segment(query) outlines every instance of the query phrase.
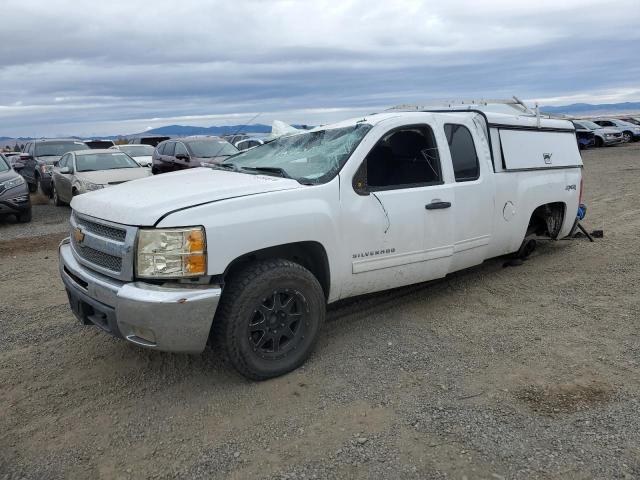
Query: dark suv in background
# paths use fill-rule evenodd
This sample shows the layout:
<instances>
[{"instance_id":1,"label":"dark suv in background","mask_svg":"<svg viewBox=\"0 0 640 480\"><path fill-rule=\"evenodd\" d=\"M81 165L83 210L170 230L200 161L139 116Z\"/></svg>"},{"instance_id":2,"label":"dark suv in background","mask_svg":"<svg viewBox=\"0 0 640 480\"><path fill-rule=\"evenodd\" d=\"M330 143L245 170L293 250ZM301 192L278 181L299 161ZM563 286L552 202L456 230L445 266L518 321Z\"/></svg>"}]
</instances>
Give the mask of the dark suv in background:
<instances>
[{"instance_id":1,"label":"dark suv in background","mask_svg":"<svg viewBox=\"0 0 640 480\"><path fill-rule=\"evenodd\" d=\"M62 155L70 151L86 150L90 148L85 143L77 140L55 139L49 140L36 140L26 143L23 153L22 158L24 165L20 172L26 181L30 192L33 193L37 191L39 186L44 194L48 196L51 194L51 177L53 169Z\"/></svg>"},{"instance_id":2,"label":"dark suv in background","mask_svg":"<svg viewBox=\"0 0 640 480\"><path fill-rule=\"evenodd\" d=\"M22 223L31 221L32 211L29 193L24 178L14 171L5 155L0 154L0 217L7 215L14 215L18 222Z\"/></svg>"},{"instance_id":3,"label":"dark suv in background","mask_svg":"<svg viewBox=\"0 0 640 480\"><path fill-rule=\"evenodd\" d=\"M153 154L152 161L152 173L157 174L203 166L207 164L221 163L224 159L239 152L237 148L222 138L213 136L195 136L168 140L159 143Z\"/></svg>"}]
</instances>

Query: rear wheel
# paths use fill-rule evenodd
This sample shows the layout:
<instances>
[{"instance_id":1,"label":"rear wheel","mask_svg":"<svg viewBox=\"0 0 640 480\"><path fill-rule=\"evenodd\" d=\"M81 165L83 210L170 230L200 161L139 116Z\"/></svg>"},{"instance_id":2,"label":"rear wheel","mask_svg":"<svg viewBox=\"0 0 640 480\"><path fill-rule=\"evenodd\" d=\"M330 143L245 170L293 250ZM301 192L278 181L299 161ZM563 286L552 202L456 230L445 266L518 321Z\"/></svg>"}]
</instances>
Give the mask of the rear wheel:
<instances>
[{"instance_id":1,"label":"rear wheel","mask_svg":"<svg viewBox=\"0 0 640 480\"><path fill-rule=\"evenodd\" d=\"M38 189L38 184L36 183L28 183L28 189L30 193L36 193Z\"/></svg>"},{"instance_id":2,"label":"rear wheel","mask_svg":"<svg viewBox=\"0 0 640 480\"><path fill-rule=\"evenodd\" d=\"M325 317L325 297L321 286L313 274L299 264L281 259L275 259L252 263L232 274L226 285L214 322L214 341L224 350L225 356L238 372L249 379L262 380L282 375L299 367L310 355L315 345Z\"/></svg>"}]
</instances>

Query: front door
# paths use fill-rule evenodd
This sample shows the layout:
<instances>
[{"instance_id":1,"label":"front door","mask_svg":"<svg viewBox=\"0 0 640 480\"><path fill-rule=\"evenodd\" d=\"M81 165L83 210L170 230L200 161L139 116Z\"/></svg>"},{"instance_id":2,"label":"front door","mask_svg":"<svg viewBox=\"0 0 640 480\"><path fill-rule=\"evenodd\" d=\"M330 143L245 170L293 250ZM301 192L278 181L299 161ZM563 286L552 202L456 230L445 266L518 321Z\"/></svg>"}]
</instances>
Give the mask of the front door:
<instances>
[{"instance_id":1,"label":"front door","mask_svg":"<svg viewBox=\"0 0 640 480\"><path fill-rule=\"evenodd\" d=\"M340 296L349 296L397 287L441 277L448 273L453 249L453 219L451 212L453 197L452 185L444 182L438 147L431 124L427 122L413 125L396 125L381 131L375 144L366 156L354 178L353 185L347 180L340 182L343 190L343 229L351 267L351 274Z\"/></svg>"}]
</instances>

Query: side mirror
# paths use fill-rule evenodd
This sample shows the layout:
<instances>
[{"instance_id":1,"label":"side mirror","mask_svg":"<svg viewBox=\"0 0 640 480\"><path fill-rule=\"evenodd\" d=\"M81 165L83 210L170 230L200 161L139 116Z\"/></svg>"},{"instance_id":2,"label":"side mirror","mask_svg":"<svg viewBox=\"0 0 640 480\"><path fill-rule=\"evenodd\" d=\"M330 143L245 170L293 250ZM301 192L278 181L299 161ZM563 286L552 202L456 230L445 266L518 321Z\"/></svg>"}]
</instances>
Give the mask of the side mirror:
<instances>
[{"instance_id":1,"label":"side mirror","mask_svg":"<svg viewBox=\"0 0 640 480\"><path fill-rule=\"evenodd\" d=\"M354 176L352 185L354 190L357 194L363 196L367 196L371 194L367 189L367 161L365 160L360 167Z\"/></svg>"},{"instance_id":2,"label":"side mirror","mask_svg":"<svg viewBox=\"0 0 640 480\"><path fill-rule=\"evenodd\" d=\"M190 157L188 155L184 154L176 154L175 158L179 160L190 161Z\"/></svg>"},{"instance_id":3,"label":"side mirror","mask_svg":"<svg viewBox=\"0 0 640 480\"><path fill-rule=\"evenodd\" d=\"M63 167L59 169L59 173L64 174L69 174L71 173L71 169L68 167Z\"/></svg>"}]
</instances>

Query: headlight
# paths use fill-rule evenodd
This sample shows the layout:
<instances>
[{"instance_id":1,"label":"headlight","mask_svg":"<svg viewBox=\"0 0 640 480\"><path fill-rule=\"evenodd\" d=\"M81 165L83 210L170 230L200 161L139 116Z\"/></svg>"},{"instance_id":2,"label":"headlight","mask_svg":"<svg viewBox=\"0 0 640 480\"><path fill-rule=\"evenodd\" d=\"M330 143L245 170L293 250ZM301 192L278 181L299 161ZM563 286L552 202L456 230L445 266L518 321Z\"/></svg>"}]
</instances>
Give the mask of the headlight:
<instances>
[{"instance_id":1,"label":"headlight","mask_svg":"<svg viewBox=\"0 0 640 480\"><path fill-rule=\"evenodd\" d=\"M48 165L44 164L46 165L41 165L40 169L43 174L52 173L54 166L52 165Z\"/></svg>"},{"instance_id":2,"label":"headlight","mask_svg":"<svg viewBox=\"0 0 640 480\"><path fill-rule=\"evenodd\" d=\"M20 176L17 177L11 180L6 181L2 183L0 183L0 186L4 186L4 190L7 190L24 184L25 182L24 178Z\"/></svg>"},{"instance_id":3,"label":"headlight","mask_svg":"<svg viewBox=\"0 0 640 480\"><path fill-rule=\"evenodd\" d=\"M104 185L100 184L96 184L91 182L81 180L80 183L83 189L87 191L91 191L98 190L104 188Z\"/></svg>"},{"instance_id":4,"label":"headlight","mask_svg":"<svg viewBox=\"0 0 640 480\"><path fill-rule=\"evenodd\" d=\"M206 241L204 229L200 226L190 228L160 229L140 229L138 238L136 270L139 278L177 278L201 276L206 274Z\"/></svg>"}]
</instances>

